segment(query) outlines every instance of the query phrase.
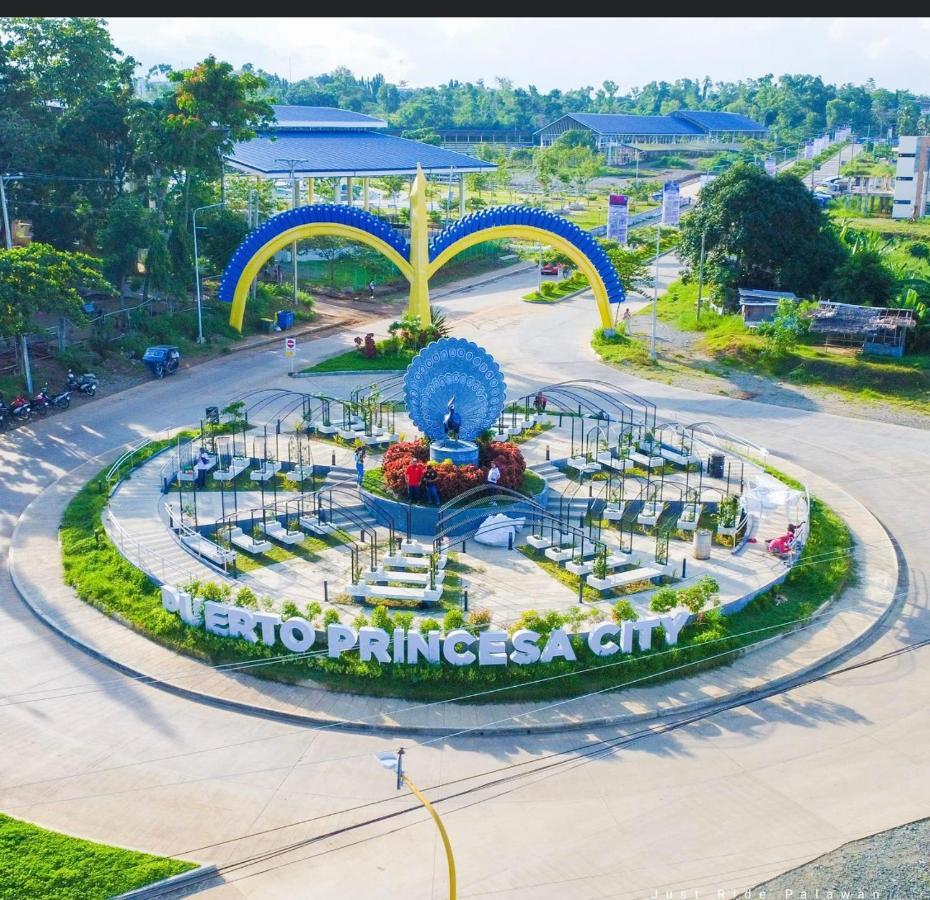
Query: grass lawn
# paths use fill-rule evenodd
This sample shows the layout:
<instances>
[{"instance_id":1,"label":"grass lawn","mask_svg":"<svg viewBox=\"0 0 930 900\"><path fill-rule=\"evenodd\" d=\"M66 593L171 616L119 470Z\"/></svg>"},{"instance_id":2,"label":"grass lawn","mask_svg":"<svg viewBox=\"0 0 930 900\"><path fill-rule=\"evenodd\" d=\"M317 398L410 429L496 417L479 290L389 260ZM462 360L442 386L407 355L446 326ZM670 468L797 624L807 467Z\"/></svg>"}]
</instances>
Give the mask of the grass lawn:
<instances>
[{"instance_id":1,"label":"grass lawn","mask_svg":"<svg viewBox=\"0 0 930 900\"><path fill-rule=\"evenodd\" d=\"M551 282L543 282L542 286L545 290L542 294L537 289L521 297L524 301L535 303L552 303L586 288L588 282L581 276L574 276L561 281Z\"/></svg>"},{"instance_id":2,"label":"grass lawn","mask_svg":"<svg viewBox=\"0 0 930 900\"><path fill-rule=\"evenodd\" d=\"M893 219L885 217L861 217L836 214L832 216L839 225L847 221L850 227L858 230L873 231L889 237L899 237L923 240L930 239L930 220L924 219L915 221L902 219Z\"/></svg>"},{"instance_id":3,"label":"grass lawn","mask_svg":"<svg viewBox=\"0 0 930 900\"><path fill-rule=\"evenodd\" d=\"M719 315L705 307L698 321L696 314L697 285L675 282L659 300L658 317L680 331L696 333L695 348L712 358L715 365L712 369L696 364L691 367L725 376L728 369L739 369L796 384L809 385L842 393L856 399L886 402L926 410L930 404L930 353L909 353L900 359L864 356L848 348L827 347L813 344L801 344L781 358L769 358L763 352L766 341L757 333L744 327L739 314ZM616 339L607 339L597 331L591 346L608 362L648 365L648 353L644 343L620 336Z\"/></svg>"},{"instance_id":4,"label":"grass lawn","mask_svg":"<svg viewBox=\"0 0 930 900\"><path fill-rule=\"evenodd\" d=\"M410 364L417 352L412 350L402 350L392 353L386 353L379 350L378 356L371 358L364 357L358 350L350 350L302 370L308 373L317 373L353 371L405 370Z\"/></svg>"},{"instance_id":5,"label":"grass lawn","mask_svg":"<svg viewBox=\"0 0 930 900\"><path fill-rule=\"evenodd\" d=\"M0 814L0 897L4 900L92 900L108 898L196 868L196 863L165 858L109 846L61 834Z\"/></svg>"}]
</instances>

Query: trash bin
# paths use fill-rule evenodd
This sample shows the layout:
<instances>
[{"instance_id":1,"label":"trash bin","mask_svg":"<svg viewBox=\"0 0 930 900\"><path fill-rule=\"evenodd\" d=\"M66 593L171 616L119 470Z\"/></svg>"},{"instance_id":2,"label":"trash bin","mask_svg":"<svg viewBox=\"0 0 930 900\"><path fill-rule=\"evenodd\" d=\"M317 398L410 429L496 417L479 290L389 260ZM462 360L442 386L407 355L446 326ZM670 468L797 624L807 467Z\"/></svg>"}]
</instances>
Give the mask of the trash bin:
<instances>
[{"instance_id":1,"label":"trash bin","mask_svg":"<svg viewBox=\"0 0 930 900\"><path fill-rule=\"evenodd\" d=\"M693 539L693 558L700 560L705 560L709 559L711 555L712 537L711 531L707 529L699 529L695 531Z\"/></svg>"},{"instance_id":2,"label":"trash bin","mask_svg":"<svg viewBox=\"0 0 930 900\"><path fill-rule=\"evenodd\" d=\"M281 310L277 312L277 325L281 330L285 330L293 326L295 317L293 310Z\"/></svg>"},{"instance_id":3,"label":"trash bin","mask_svg":"<svg viewBox=\"0 0 930 900\"><path fill-rule=\"evenodd\" d=\"M275 319L270 317L263 317L260 319L263 330L269 333L273 333L275 326Z\"/></svg>"},{"instance_id":4,"label":"trash bin","mask_svg":"<svg viewBox=\"0 0 930 900\"><path fill-rule=\"evenodd\" d=\"M723 454L717 453L709 455L707 471L709 477L720 478L724 478L724 462L725 458Z\"/></svg>"}]
</instances>

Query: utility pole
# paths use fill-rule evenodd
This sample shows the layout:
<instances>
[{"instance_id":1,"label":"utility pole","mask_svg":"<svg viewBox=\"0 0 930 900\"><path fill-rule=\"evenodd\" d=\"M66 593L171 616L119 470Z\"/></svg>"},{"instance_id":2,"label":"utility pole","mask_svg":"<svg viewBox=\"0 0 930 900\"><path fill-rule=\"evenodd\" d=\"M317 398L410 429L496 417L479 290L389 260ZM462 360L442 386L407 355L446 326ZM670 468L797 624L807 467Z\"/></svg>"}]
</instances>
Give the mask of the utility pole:
<instances>
[{"instance_id":1,"label":"utility pole","mask_svg":"<svg viewBox=\"0 0 930 900\"><path fill-rule=\"evenodd\" d=\"M0 176L0 207L2 207L2 216L6 249L11 251L13 247L5 189L5 183L9 176L5 174ZM23 367L27 390L31 396L33 390L33 386L28 348L27 335L23 334L21 338L21 349L23 361Z\"/></svg>"},{"instance_id":2,"label":"utility pole","mask_svg":"<svg viewBox=\"0 0 930 900\"><path fill-rule=\"evenodd\" d=\"M276 158L277 161L286 163L289 167L289 175L292 191L292 209L296 209L299 201L299 193L295 171L297 165L301 163L307 163L308 160L300 158ZM298 301L298 273L297 250L297 242L295 241L291 246L293 275L293 302L296 308ZM348 199L351 206L351 193Z\"/></svg>"},{"instance_id":3,"label":"utility pole","mask_svg":"<svg viewBox=\"0 0 930 900\"><path fill-rule=\"evenodd\" d=\"M704 270L705 250L706 232L707 230L706 225L702 232L701 245L699 263L699 277L698 284L697 307L696 317L699 321L702 307L702 295Z\"/></svg>"},{"instance_id":4,"label":"utility pole","mask_svg":"<svg viewBox=\"0 0 930 900\"><path fill-rule=\"evenodd\" d=\"M199 269L198 236L197 235L198 227L196 223L196 214L205 210L225 206L225 201L193 209L192 215L194 251L195 259L195 280L198 328L197 344L202 344L206 342L203 334L202 317L202 308L201 285Z\"/></svg>"},{"instance_id":5,"label":"utility pole","mask_svg":"<svg viewBox=\"0 0 930 900\"><path fill-rule=\"evenodd\" d=\"M654 265L654 291L652 315L652 324L651 347L650 357L652 361L656 361L657 318L658 288L658 278L661 226L661 221L656 226L656 245Z\"/></svg>"}]
</instances>

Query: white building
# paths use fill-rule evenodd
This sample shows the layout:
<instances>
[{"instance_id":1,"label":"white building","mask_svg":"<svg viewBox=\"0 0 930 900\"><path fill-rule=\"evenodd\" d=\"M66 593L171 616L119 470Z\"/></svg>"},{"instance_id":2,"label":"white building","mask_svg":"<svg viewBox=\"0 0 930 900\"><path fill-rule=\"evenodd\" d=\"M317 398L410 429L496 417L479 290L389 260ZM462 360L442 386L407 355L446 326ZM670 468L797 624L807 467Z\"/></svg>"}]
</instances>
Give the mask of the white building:
<instances>
[{"instance_id":1,"label":"white building","mask_svg":"<svg viewBox=\"0 0 930 900\"><path fill-rule=\"evenodd\" d=\"M928 165L930 165L930 136L900 136L897 151L897 162L895 176L892 218L899 219L915 219L924 216L927 211L928 187Z\"/></svg>"}]
</instances>

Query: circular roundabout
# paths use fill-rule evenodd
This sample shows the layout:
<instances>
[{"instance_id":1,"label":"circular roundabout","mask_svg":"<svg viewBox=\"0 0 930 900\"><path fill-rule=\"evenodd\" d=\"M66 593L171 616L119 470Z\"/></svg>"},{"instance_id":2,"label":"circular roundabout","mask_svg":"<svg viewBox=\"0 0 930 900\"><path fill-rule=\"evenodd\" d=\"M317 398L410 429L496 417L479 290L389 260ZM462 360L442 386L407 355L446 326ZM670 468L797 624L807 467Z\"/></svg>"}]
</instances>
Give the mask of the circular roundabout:
<instances>
[{"instance_id":1,"label":"circular roundabout","mask_svg":"<svg viewBox=\"0 0 930 900\"><path fill-rule=\"evenodd\" d=\"M458 708L489 701L524 710L513 730L549 729L670 714L750 693L811 671L867 636L891 605L894 585L884 565L879 602L863 617L861 588L848 589L863 542L887 558L892 545L869 513L823 481L812 498L809 486L768 464L766 450L707 423L661 422L651 402L607 383L584 381L544 385L507 401L497 364L485 364L496 387L477 398L462 366L472 362L439 341L423 351L432 365L412 365L407 378L390 376L340 396L267 389L235 400L197 428L133 447L69 495L62 491L61 551L71 604L82 600L110 617L90 641L69 632L74 642L166 687L228 706L304 720L339 722L350 727L444 730ZM180 678L162 678L140 659L155 650L179 661ZM475 462L459 463L434 449L473 438ZM115 630L132 629L133 648L110 654ZM30 601L29 576L14 564L17 585ZM330 699L324 714L312 707L321 687ZM32 607L53 625L57 610ZM198 667L213 677L194 687ZM465 343L476 360L487 355L469 341ZM29 514L20 525L28 539Z\"/></svg>"}]
</instances>

